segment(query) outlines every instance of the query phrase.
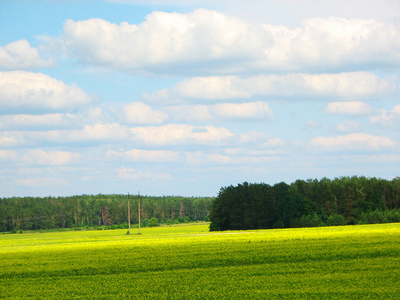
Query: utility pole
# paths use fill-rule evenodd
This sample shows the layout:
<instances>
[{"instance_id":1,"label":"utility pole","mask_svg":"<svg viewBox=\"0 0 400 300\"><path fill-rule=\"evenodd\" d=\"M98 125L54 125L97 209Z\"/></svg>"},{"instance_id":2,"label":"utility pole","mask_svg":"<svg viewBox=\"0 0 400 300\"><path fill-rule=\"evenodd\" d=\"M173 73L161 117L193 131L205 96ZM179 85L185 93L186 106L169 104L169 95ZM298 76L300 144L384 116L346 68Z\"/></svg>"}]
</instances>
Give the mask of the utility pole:
<instances>
[{"instance_id":1,"label":"utility pole","mask_svg":"<svg viewBox=\"0 0 400 300\"><path fill-rule=\"evenodd\" d=\"M130 207L129 192L128 195L128 234L130 234Z\"/></svg>"},{"instance_id":2,"label":"utility pole","mask_svg":"<svg viewBox=\"0 0 400 300\"><path fill-rule=\"evenodd\" d=\"M140 192L138 192L138 213L139 227L138 226L139 230L138 234L141 234L141 219L140 204Z\"/></svg>"}]
</instances>

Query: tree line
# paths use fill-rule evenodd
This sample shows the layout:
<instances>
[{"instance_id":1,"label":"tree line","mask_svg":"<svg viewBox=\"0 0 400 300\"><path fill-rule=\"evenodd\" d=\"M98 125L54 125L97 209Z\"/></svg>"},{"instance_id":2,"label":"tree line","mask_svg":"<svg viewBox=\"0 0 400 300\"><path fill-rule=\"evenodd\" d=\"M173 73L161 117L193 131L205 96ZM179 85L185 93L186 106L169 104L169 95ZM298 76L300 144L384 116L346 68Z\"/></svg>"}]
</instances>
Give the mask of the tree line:
<instances>
[{"instance_id":1,"label":"tree line","mask_svg":"<svg viewBox=\"0 0 400 300\"><path fill-rule=\"evenodd\" d=\"M0 231L31 230L62 228L77 228L86 227L115 226L128 223L128 195L85 195L66 197L22 197L0 198ZM162 223L167 223L208 220L209 211L214 198L208 197L189 197L167 196L160 197L140 196L141 217L142 225L147 225L150 220L155 218ZM138 195L134 196L130 195L130 208L131 224L138 224Z\"/></svg>"},{"instance_id":2,"label":"tree line","mask_svg":"<svg viewBox=\"0 0 400 300\"><path fill-rule=\"evenodd\" d=\"M400 222L399 198L400 192L400 176L390 180L354 176L336 178L332 180L327 178L303 180L297 180L289 185L284 182L278 183L272 186L264 183L258 183L250 184L246 182L234 186L222 187L211 208L210 219L210 231L303 227L333 225L344 225L391 222Z\"/></svg>"}]
</instances>

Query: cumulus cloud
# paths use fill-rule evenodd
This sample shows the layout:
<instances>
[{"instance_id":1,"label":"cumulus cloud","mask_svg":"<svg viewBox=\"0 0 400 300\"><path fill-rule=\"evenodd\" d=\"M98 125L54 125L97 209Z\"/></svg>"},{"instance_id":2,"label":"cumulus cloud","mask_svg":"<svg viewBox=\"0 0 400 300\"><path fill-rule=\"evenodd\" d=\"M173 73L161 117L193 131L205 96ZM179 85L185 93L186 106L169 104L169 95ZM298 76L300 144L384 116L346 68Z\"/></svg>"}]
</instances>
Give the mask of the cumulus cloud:
<instances>
[{"instance_id":1,"label":"cumulus cloud","mask_svg":"<svg viewBox=\"0 0 400 300\"><path fill-rule=\"evenodd\" d=\"M21 179L15 180L15 183L20 186L31 187L35 188L44 187L65 186L69 185L68 181L64 179L54 178L44 177L40 177L42 178L33 178Z\"/></svg>"},{"instance_id":2,"label":"cumulus cloud","mask_svg":"<svg viewBox=\"0 0 400 300\"><path fill-rule=\"evenodd\" d=\"M64 151L52 151L48 152L41 150L30 150L24 158L25 161L28 162L41 165L45 165L56 166L65 165L69 164L79 157L81 155L70 152Z\"/></svg>"},{"instance_id":3,"label":"cumulus cloud","mask_svg":"<svg viewBox=\"0 0 400 300\"><path fill-rule=\"evenodd\" d=\"M168 116L167 114L161 111L153 110L149 105L139 102L134 102L124 106L121 111L120 116L123 122L130 124L162 124L167 120Z\"/></svg>"},{"instance_id":4,"label":"cumulus cloud","mask_svg":"<svg viewBox=\"0 0 400 300\"><path fill-rule=\"evenodd\" d=\"M16 134L13 132L1 132L0 130L0 144L2 148L16 147L24 143L25 142L21 139L20 134Z\"/></svg>"},{"instance_id":5,"label":"cumulus cloud","mask_svg":"<svg viewBox=\"0 0 400 300\"><path fill-rule=\"evenodd\" d=\"M181 153L177 151L161 150L155 150L137 149L135 148L130 150L122 152L112 151L108 151L108 155L115 157L120 157L134 161L149 162L171 162L182 161L182 157Z\"/></svg>"},{"instance_id":6,"label":"cumulus cloud","mask_svg":"<svg viewBox=\"0 0 400 300\"><path fill-rule=\"evenodd\" d=\"M350 102L335 102L329 103L325 110L326 113L330 114L351 115L363 115L371 113L373 110L371 106L363 102L359 101L352 101Z\"/></svg>"},{"instance_id":7,"label":"cumulus cloud","mask_svg":"<svg viewBox=\"0 0 400 300\"><path fill-rule=\"evenodd\" d=\"M7 115L1 116L0 114L0 130L38 130L55 129L55 128L59 129L72 128L77 126L82 125L82 120L78 115L70 114L66 114L57 113L53 114L34 115L24 114Z\"/></svg>"},{"instance_id":8,"label":"cumulus cloud","mask_svg":"<svg viewBox=\"0 0 400 300\"><path fill-rule=\"evenodd\" d=\"M271 33L275 42L274 47L265 50L268 59L265 63L265 68L292 70L305 69L309 71L323 70L327 68L334 70L339 70L343 68L358 69L374 68L377 63L383 68L391 68L398 65L400 43L398 39L400 32L400 23L396 22L390 23L384 23L371 19L349 19L333 17L327 18L315 18L304 20L301 26L293 29L282 26L264 25L265 30Z\"/></svg>"},{"instance_id":9,"label":"cumulus cloud","mask_svg":"<svg viewBox=\"0 0 400 300\"><path fill-rule=\"evenodd\" d=\"M0 161L6 162L11 161L15 163L27 164L45 166L62 166L70 164L76 161L81 156L79 153L75 153L67 151L46 151L38 149L29 149L29 150L18 152L14 150L0 150Z\"/></svg>"},{"instance_id":10,"label":"cumulus cloud","mask_svg":"<svg viewBox=\"0 0 400 300\"><path fill-rule=\"evenodd\" d=\"M162 161L178 161L179 159L179 152L175 151L161 150L148 150L136 149L132 149L126 152L126 154L134 160L139 161L149 161L153 162Z\"/></svg>"},{"instance_id":11,"label":"cumulus cloud","mask_svg":"<svg viewBox=\"0 0 400 300\"><path fill-rule=\"evenodd\" d=\"M397 106L394 106L391 112L389 112L383 109L381 110L381 114L377 116L370 117L370 122L379 126L380 127L388 129L400 130L400 105L395 105Z\"/></svg>"},{"instance_id":12,"label":"cumulus cloud","mask_svg":"<svg viewBox=\"0 0 400 300\"><path fill-rule=\"evenodd\" d=\"M267 103L263 102L253 102L251 103L242 103L238 104L234 103L230 103L218 104L210 107L210 111L211 115L213 115L218 118L229 119L272 119L272 111Z\"/></svg>"},{"instance_id":13,"label":"cumulus cloud","mask_svg":"<svg viewBox=\"0 0 400 300\"><path fill-rule=\"evenodd\" d=\"M334 129L338 132L354 132L359 130L361 126L360 125L358 122L352 121L345 121L335 125Z\"/></svg>"},{"instance_id":14,"label":"cumulus cloud","mask_svg":"<svg viewBox=\"0 0 400 300\"><path fill-rule=\"evenodd\" d=\"M81 63L131 72L141 71L172 74L236 74L241 72L258 71L312 72L330 70L375 68L378 64L381 68L399 67L400 57L400 26L398 22L385 23L374 20L334 18L315 18L306 20L298 27L293 29L284 26L252 24L241 19L206 9L201 9L185 14L176 13L154 12L148 15L145 21L139 25L126 23L116 24L100 19L92 19L81 21L66 20L63 37L66 50Z\"/></svg>"},{"instance_id":15,"label":"cumulus cloud","mask_svg":"<svg viewBox=\"0 0 400 300\"><path fill-rule=\"evenodd\" d=\"M278 138L272 138L268 135L262 132L253 131L249 131L249 132L242 134L240 134L238 139L238 143L251 145L251 144L256 146L257 148L266 149L280 148L286 145L285 141L282 140Z\"/></svg>"},{"instance_id":16,"label":"cumulus cloud","mask_svg":"<svg viewBox=\"0 0 400 300\"><path fill-rule=\"evenodd\" d=\"M165 173L155 173L138 169L126 168L125 167L117 169L117 174L118 178L125 180L144 180L142 179L151 180L160 180L162 181L167 180L171 180L172 178L171 174Z\"/></svg>"},{"instance_id":17,"label":"cumulus cloud","mask_svg":"<svg viewBox=\"0 0 400 300\"><path fill-rule=\"evenodd\" d=\"M64 41L67 48L82 64L98 65L127 71L142 70L151 72L155 70L170 73L169 67L174 66L174 72L190 67L202 70L205 62L209 64L218 61L225 61L226 68L230 69L233 61L239 62L253 60L263 55L263 46L268 43L268 34L260 27L254 27L237 18L229 17L217 12L203 9L199 9L191 13L185 14L158 12L154 12L147 16L146 21L139 25L131 24L124 22L118 25L99 19L92 19L76 22L72 20L67 20L64 27ZM239 68L236 64L233 69Z\"/></svg>"},{"instance_id":18,"label":"cumulus cloud","mask_svg":"<svg viewBox=\"0 0 400 300\"><path fill-rule=\"evenodd\" d=\"M318 123L312 120L308 120L308 122L307 120L303 127L304 128L308 130L313 130L321 128L321 124Z\"/></svg>"},{"instance_id":19,"label":"cumulus cloud","mask_svg":"<svg viewBox=\"0 0 400 300\"><path fill-rule=\"evenodd\" d=\"M9 161L13 161L18 157L17 153L13 150L4 150L0 149L0 161L9 162Z\"/></svg>"},{"instance_id":20,"label":"cumulus cloud","mask_svg":"<svg viewBox=\"0 0 400 300\"><path fill-rule=\"evenodd\" d=\"M159 126L137 127L129 129L134 136L133 139L136 141L151 145L169 145L196 144L215 145L222 144L228 141L234 134L227 129L222 127L218 128L213 126L208 126L196 127L191 125L179 124L169 124L167 125Z\"/></svg>"},{"instance_id":21,"label":"cumulus cloud","mask_svg":"<svg viewBox=\"0 0 400 300\"><path fill-rule=\"evenodd\" d=\"M30 46L30 44L27 40L23 39L8 44L4 47L0 46L0 69L7 70L35 69L46 67L50 67L54 66L54 62L51 60L46 60L41 58L37 49Z\"/></svg>"},{"instance_id":22,"label":"cumulus cloud","mask_svg":"<svg viewBox=\"0 0 400 300\"><path fill-rule=\"evenodd\" d=\"M44 112L69 111L81 106L89 104L94 100L85 93L82 89L75 85L67 85L62 82L42 73L35 73L23 71L13 71L9 72L0 72L0 108L3 113L17 113Z\"/></svg>"},{"instance_id":23,"label":"cumulus cloud","mask_svg":"<svg viewBox=\"0 0 400 300\"><path fill-rule=\"evenodd\" d=\"M303 74L299 73L284 75L260 75L249 77L230 76L196 77L185 80L176 84L173 88L160 90L154 92L150 94L143 94L143 99L150 102L165 103L165 104L177 102L201 100L251 99L258 98L275 98L302 99L306 98L315 99L335 99L346 100L363 99L368 100L395 94L399 92L396 84L369 72L348 72L350 73L328 74Z\"/></svg>"},{"instance_id":24,"label":"cumulus cloud","mask_svg":"<svg viewBox=\"0 0 400 300\"><path fill-rule=\"evenodd\" d=\"M395 149L397 143L389 138L381 136L373 136L369 134L359 133L355 133L336 137L318 137L314 138L310 141L309 146L312 151L320 152L353 151L376 151L391 150Z\"/></svg>"},{"instance_id":25,"label":"cumulus cloud","mask_svg":"<svg viewBox=\"0 0 400 300\"><path fill-rule=\"evenodd\" d=\"M98 123L91 125L88 124L79 129L59 130L35 131L29 131L25 130L17 131L0 131L0 145L3 147L28 147L40 145L43 146L47 146L65 144L75 144L83 147L88 145L110 143L128 140L133 136L127 127L116 123L108 123L102 124Z\"/></svg>"},{"instance_id":26,"label":"cumulus cloud","mask_svg":"<svg viewBox=\"0 0 400 300\"><path fill-rule=\"evenodd\" d=\"M224 103L212 105L187 105L173 106L167 109L172 118L178 121L192 122L196 122L236 120L236 121L243 120L251 121L270 120L273 118L273 112L268 103L259 101L258 102L240 103Z\"/></svg>"},{"instance_id":27,"label":"cumulus cloud","mask_svg":"<svg viewBox=\"0 0 400 300\"><path fill-rule=\"evenodd\" d=\"M55 134L58 134L58 138L62 141L63 140L71 142L83 141L97 141L102 142L121 140L128 139L130 136L129 129L125 126L121 125L117 123L113 123L99 124L100 123L92 125L85 125L83 129L79 130L71 130L63 132L61 131L54 131Z\"/></svg>"}]
</instances>

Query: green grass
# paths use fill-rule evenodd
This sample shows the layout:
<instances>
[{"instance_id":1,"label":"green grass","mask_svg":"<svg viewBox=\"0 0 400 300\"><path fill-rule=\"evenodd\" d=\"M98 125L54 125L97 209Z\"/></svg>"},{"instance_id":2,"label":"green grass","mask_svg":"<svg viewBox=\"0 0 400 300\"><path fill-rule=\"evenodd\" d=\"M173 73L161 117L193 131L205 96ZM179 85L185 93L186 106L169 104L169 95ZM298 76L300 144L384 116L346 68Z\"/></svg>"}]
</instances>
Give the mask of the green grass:
<instances>
[{"instance_id":1,"label":"green grass","mask_svg":"<svg viewBox=\"0 0 400 300\"><path fill-rule=\"evenodd\" d=\"M69 232L17 234L0 236L0 298L25 299L69 299L73 298L134 299L329 299L399 299L400 287L400 224L391 224L293 229L223 232L208 232L208 224L147 228L141 228L142 235L137 235L137 229L133 229L131 235L126 235L126 230L94 231L73 231Z\"/></svg>"}]
</instances>

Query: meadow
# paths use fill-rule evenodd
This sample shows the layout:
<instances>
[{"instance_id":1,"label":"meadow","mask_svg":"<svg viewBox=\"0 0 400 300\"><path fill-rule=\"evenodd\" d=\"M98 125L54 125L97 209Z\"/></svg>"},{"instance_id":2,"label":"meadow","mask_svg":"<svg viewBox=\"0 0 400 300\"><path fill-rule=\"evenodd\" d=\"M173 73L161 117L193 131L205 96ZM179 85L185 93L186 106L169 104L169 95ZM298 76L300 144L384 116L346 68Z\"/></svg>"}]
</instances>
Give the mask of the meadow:
<instances>
[{"instance_id":1,"label":"meadow","mask_svg":"<svg viewBox=\"0 0 400 300\"><path fill-rule=\"evenodd\" d=\"M135 228L130 235L126 235L126 230L71 231L67 232L8 234L0 235L0 299L71 299L75 298L90 299L311 299L400 299L400 223L386 224L292 229L215 232L208 232L208 223L165 227L143 228L140 236Z\"/></svg>"}]
</instances>

